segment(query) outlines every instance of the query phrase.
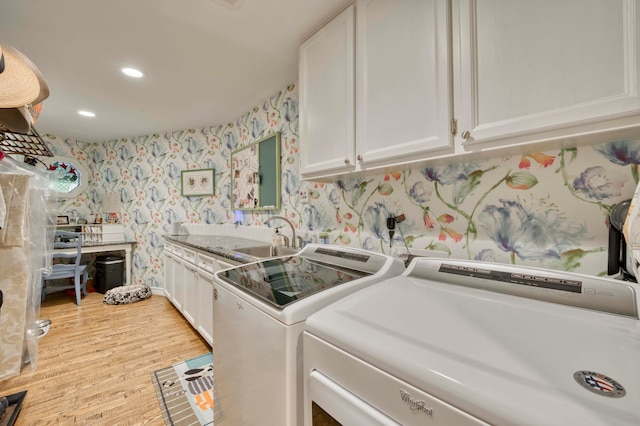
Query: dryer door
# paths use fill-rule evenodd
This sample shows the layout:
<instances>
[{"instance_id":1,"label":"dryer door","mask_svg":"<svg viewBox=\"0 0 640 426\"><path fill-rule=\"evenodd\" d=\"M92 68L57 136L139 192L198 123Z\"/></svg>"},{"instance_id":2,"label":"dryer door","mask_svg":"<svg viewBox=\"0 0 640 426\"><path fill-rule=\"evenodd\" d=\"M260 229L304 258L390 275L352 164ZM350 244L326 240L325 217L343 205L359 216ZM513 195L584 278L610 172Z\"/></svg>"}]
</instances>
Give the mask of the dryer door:
<instances>
[{"instance_id":1,"label":"dryer door","mask_svg":"<svg viewBox=\"0 0 640 426\"><path fill-rule=\"evenodd\" d=\"M329 425L334 426L338 425L345 426L349 425L394 426L400 425L367 403L334 382L318 371L313 371L309 378L309 394L312 404L311 425L307 424L309 426Z\"/></svg>"}]
</instances>

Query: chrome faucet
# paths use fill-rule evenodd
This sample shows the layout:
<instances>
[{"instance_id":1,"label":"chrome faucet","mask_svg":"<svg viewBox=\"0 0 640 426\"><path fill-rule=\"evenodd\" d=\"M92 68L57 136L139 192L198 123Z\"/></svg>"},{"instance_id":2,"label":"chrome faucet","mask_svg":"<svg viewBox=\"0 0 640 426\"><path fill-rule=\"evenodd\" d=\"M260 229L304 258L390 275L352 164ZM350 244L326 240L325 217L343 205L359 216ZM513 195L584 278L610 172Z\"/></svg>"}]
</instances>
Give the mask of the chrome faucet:
<instances>
[{"instance_id":1,"label":"chrome faucet","mask_svg":"<svg viewBox=\"0 0 640 426\"><path fill-rule=\"evenodd\" d=\"M272 216L263 223L266 224L273 220L278 219L284 220L290 227L292 231L291 246L289 245L289 241L285 237L285 242L287 247L290 247L295 248L296 242L296 235L294 226L292 222L285 217L281 216Z\"/></svg>"}]
</instances>

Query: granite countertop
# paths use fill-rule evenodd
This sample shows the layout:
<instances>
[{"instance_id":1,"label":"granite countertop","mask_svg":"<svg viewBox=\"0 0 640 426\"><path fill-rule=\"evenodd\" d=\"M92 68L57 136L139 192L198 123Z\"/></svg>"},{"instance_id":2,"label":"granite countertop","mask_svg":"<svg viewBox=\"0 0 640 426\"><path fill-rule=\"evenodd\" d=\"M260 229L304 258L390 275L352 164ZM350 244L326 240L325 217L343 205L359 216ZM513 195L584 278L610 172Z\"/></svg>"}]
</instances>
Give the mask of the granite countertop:
<instances>
[{"instance_id":1,"label":"granite countertop","mask_svg":"<svg viewBox=\"0 0 640 426\"><path fill-rule=\"evenodd\" d=\"M171 242L204 251L240 264L248 263L261 260L261 258L242 253L235 251L236 249L261 246L270 246L270 244L262 241L253 240L228 236L202 235L164 235L165 240Z\"/></svg>"}]
</instances>

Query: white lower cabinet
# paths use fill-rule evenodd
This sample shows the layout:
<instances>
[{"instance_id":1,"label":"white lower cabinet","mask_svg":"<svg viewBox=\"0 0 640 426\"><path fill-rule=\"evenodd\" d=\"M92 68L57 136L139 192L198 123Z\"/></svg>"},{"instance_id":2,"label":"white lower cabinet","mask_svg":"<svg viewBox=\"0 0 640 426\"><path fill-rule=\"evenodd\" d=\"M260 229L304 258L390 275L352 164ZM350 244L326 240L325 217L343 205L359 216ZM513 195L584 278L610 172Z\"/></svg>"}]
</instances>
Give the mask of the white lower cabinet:
<instances>
[{"instance_id":1,"label":"white lower cabinet","mask_svg":"<svg viewBox=\"0 0 640 426\"><path fill-rule=\"evenodd\" d=\"M213 341L213 274L219 270L234 267L231 263L220 261L211 255L189 248L165 242L164 262L165 292L168 298L187 320L211 346Z\"/></svg>"}]
</instances>

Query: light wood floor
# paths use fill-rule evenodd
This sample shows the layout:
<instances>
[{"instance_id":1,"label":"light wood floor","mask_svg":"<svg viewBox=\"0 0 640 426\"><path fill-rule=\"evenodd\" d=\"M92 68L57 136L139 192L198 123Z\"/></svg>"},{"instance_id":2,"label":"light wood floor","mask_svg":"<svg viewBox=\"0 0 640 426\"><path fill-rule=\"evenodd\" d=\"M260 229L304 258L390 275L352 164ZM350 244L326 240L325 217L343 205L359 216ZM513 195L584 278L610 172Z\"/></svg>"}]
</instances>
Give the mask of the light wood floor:
<instances>
[{"instance_id":1,"label":"light wood floor","mask_svg":"<svg viewBox=\"0 0 640 426\"><path fill-rule=\"evenodd\" d=\"M106 305L102 303L103 294L91 293L83 299L80 308L75 303L75 298L61 292L48 295L41 308L40 317L53 320L49 333L38 340L37 366L33 373L25 373L0 383L0 395L7 395L24 390L28 391L16 426L52 425L164 425L151 378L151 372L212 350L165 297L153 296L147 300L127 305Z\"/></svg>"}]
</instances>

